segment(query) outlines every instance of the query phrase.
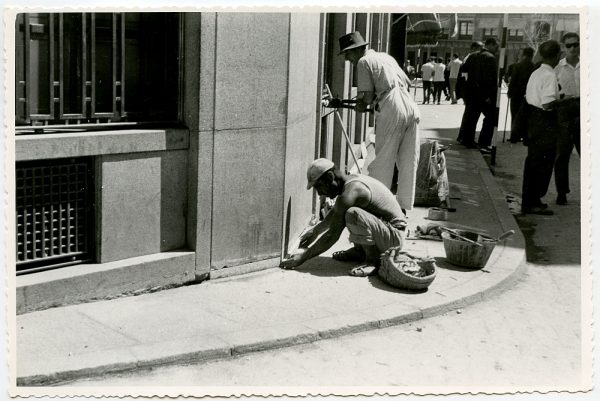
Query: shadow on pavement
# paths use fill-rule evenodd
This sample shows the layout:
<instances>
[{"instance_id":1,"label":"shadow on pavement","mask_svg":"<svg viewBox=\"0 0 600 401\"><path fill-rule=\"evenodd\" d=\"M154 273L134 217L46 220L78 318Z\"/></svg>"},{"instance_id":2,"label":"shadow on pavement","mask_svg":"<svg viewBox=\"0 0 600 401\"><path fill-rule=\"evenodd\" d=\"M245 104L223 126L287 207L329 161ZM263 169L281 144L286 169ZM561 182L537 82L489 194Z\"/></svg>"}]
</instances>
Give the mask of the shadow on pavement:
<instances>
[{"instance_id":1,"label":"shadow on pavement","mask_svg":"<svg viewBox=\"0 0 600 401\"><path fill-rule=\"evenodd\" d=\"M385 283L382 279L377 276L368 277L369 282L373 285L373 287L378 289L383 290L390 292L402 294L419 294L427 292L428 290L427 288L422 290L410 290L397 288Z\"/></svg>"},{"instance_id":2,"label":"shadow on pavement","mask_svg":"<svg viewBox=\"0 0 600 401\"><path fill-rule=\"evenodd\" d=\"M467 268L454 265L446 261L446 258L442 257L434 257L435 261L436 264L438 268L448 270L462 272L470 272L475 270L479 270L480 269Z\"/></svg>"},{"instance_id":3,"label":"shadow on pavement","mask_svg":"<svg viewBox=\"0 0 600 401\"><path fill-rule=\"evenodd\" d=\"M317 256L317 257L313 258L294 270L301 273L306 273L320 277L330 277L347 276L350 269L358 263L346 262L341 262L334 260L330 257Z\"/></svg>"},{"instance_id":4,"label":"shadow on pavement","mask_svg":"<svg viewBox=\"0 0 600 401\"><path fill-rule=\"evenodd\" d=\"M319 256L308 261L300 267L294 270L298 272L310 274L319 277L331 277L348 276L348 272L354 267L359 265L359 263L349 262L342 262L336 261L328 257ZM356 280L368 280L373 287L378 289L401 294L417 294L427 292L427 289L423 290L406 290L397 288L385 283L382 279L377 276L371 276L367 277L355 277Z\"/></svg>"}]
</instances>

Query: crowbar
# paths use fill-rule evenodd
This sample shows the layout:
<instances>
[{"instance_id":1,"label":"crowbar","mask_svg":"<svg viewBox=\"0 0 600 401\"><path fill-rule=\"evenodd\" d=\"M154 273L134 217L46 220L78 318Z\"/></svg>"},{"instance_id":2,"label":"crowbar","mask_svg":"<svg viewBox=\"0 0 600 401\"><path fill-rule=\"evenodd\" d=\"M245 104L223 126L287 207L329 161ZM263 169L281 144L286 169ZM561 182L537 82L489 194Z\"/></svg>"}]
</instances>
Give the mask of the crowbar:
<instances>
[{"instance_id":1,"label":"crowbar","mask_svg":"<svg viewBox=\"0 0 600 401\"><path fill-rule=\"evenodd\" d=\"M362 173L361 169L358 163L358 161L353 149L352 150L352 145L349 137L344 125L343 121L337 108L335 110L335 114L338 119L340 126L345 137L347 143L347 147L348 147L350 151L354 161L360 174ZM328 94L328 96L333 97L332 93L329 88L328 84L325 84Z\"/></svg>"}]
</instances>

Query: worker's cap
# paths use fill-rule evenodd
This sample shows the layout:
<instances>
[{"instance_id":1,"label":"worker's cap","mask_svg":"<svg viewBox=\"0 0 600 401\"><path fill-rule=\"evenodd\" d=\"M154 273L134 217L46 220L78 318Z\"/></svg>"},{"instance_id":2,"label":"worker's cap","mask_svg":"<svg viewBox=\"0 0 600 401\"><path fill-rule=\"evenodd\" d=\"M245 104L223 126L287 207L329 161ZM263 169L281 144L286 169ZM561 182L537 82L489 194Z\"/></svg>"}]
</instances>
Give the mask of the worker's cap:
<instances>
[{"instance_id":1,"label":"worker's cap","mask_svg":"<svg viewBox=\"0 0 600 401\"><path fill-rule=\"evenodd\" d=\"M355 48L364 46L369 45L363 38L360 32L356 31L345 35L339 38L340 52L339 54L342 54L347 51Z\"/></svg>"},{"instance_id":2,"label":"worker's cap","mask_svg":"<svg viewBox=\"0 0 600 401\"><path fill-rule=\"evenodd\" d=\"M307 170L307 179L308 183L307 186L307 190L312 188L316 181L326 172L333 168L334 168L334 164L331 160L324 158L320 158L313 161Z\"/></svg>"}]
</instances>

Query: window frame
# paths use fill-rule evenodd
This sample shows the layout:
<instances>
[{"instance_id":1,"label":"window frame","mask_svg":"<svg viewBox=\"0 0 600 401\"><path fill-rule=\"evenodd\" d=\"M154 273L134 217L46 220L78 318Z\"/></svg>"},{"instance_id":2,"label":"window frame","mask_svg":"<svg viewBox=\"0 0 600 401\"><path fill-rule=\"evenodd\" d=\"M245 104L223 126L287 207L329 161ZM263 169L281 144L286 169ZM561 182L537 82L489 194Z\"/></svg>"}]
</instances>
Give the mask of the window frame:
<instances>
[{"instance_id":1,"label":"window frame","mask_svg":"<svg viewBox=\"0 0 600 401\"><path fill-rule=\"evenodd\" d=\"M458 33L459 39L465 40L466 39L472 39L474 34L474 21L470 20L462 20L460 21L459 22L459 28ZM463 33L463 26L465 27L464 32L466 33Z\"/></svg>"},{"instance_id":2,"label":"window frame","mask_svg":"<svg viewBox=\"0 0 600 401\"><path fill-rule=\"evenodd\" d=\"M180 125L183 120L183 13L140 13L19 13L15 20L15 124L18 132L35 128L37 132L75 124L80 128L87 126L103 126L110 129L116 125L163 124L167 126ZM127 87L131 86L147 88L133 93L139 93L137 99ZM164 46L168 52L154 52L155 45ZM152 38L147 40L145 32L152 32ZM135 54L125 54L129 46ZM166 81L158 78L162 76L171 77ZM138 25L130 29L132 21ZM146 74L137 74L142 68Z\"/></svg>"}]
</instances>

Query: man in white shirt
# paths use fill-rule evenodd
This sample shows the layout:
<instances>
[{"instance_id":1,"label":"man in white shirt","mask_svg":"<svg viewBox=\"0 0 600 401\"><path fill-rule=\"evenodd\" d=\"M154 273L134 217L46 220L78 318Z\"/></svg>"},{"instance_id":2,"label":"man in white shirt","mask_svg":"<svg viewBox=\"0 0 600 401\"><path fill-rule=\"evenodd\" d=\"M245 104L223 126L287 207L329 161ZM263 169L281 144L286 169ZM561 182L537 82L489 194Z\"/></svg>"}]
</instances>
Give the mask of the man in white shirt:
<instances>
[{"instance_id":1,"label":"man in white shirt","mask_svg":"<svg viewBox=\"0 0 600 401\"><path fill-rule=\"evenodd\" d=\"M432 92L432 83L434 71L433 59L429 58L426 63L422 66L421 70L423 87L423 104L428 104L429 102L430 96Z\"/></svg>"},{"instance_id":2,"label":"man in white shirt","mask_svg":"<svg viewBox=\"0 0 600 401\"><path fill-rule=\"evenodd\" d=\"M453 54L453 60L449 64L449 84L451 100L451 104L457 104L456 93L456 85L460 69L462 62L459 58L458 54Z\"/></svg>"},{"instance_id":3,"label":"man in white shirt","mask_svg":"<svg viewBox=\"0 0 600 401\"><path fill-rule=\"evenodd\" d=\"M552 215L553 213L541 200L547 192L551 178L555 158L558 129L557 115L556 110L560 101L558 83L554 68L559 62L561 51L559 43L553 39L540 44L538 51L542 59L542 65L531 74L527 84L525 97L527 102L531 107L531 111L528 122L527 139L528 152L525 160L522 193L522 214L529 214Z\"/></svg>"},{"instance_id":4,"label":"man in white shirt","mask_svg":"<svg viewBox=\"0 0 600 401\"><path fill-rule=\"evenodd\" d=\"M433 82L434 88L433 99L433 103L440 104L441 94L444 89L445 81L444 72L446 67L443 63L443 59L440 57L438 57L434 66Z\"/></svg>"},{"instance_id":5,"label":"man in white shirt","mask_svg":"<svg viewBox=\"0 0 600 401\"><path fill-rule=\"evenodd\" d=\"M574 144L579 154L580 128L580 120L579 105L580 91L579 70L580 39L578 34L569 32L563 35L562 42L564 46L565 56L555 68L559 86L559 94L561 98L566 99L562 106L558 111L559 131L557 145L557 155L554 168L555 182L558 195L556 201L557 205L567 205L567 199L566 194L570 192L569 185L569 162Z\"/></svg>"}]
</instances>

